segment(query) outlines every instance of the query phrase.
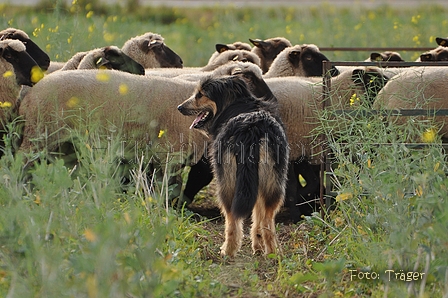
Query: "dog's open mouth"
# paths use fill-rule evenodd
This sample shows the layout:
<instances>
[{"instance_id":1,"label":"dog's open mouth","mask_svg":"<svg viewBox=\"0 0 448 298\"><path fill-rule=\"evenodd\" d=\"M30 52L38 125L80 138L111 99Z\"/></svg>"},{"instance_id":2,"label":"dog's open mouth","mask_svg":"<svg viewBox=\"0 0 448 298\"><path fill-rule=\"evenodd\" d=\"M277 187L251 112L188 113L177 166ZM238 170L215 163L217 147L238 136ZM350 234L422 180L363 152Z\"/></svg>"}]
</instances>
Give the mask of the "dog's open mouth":
<instances>
[{"instance_id":1,"label":"dog's open mouth","mask_svg":"<svg viewBox=\"0 0 448 298\"><path fill-rule=\"evenodd\" d=\"M197 129L203 127L205 123L206 122L211 118L212 114L210 111L201 111L203 112L199 112L199 113L193 122L190 126L190 129L195 128Z\"/></svg>"}]
</instances>

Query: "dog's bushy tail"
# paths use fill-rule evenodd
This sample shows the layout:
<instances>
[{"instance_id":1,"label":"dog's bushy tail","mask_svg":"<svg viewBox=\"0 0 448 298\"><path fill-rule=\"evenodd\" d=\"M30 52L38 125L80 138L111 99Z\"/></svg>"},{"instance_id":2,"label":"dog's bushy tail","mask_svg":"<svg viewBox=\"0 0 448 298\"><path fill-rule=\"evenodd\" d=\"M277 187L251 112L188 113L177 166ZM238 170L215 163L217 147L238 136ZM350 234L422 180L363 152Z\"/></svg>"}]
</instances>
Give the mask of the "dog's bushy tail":
<instances>
[{"instance_id":1,"label":"dog's bushy tail","mask_svg":"<svg viewBox=\"0 0 448 298\"><path fill-rule=\"evenodd\" d=\"M259 153L260 144L254 142L252 143L245 143L252 145L243 147L239 152L242 156L237 158L236 177L235 193L231 208L232 214L237 218L245 218L250 215L255 205L258 196L259 178L259 171L260 151Z\"/></svg>"}]
</instances>

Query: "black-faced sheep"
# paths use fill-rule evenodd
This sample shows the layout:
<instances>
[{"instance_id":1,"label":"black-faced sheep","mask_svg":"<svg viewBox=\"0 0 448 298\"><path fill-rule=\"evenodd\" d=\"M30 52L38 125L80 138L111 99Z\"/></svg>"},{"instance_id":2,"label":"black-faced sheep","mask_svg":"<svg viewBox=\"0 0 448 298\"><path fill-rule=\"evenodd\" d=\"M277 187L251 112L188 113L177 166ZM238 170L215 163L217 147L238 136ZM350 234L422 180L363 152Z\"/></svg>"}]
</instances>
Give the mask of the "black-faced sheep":
<instances>
[{"instance_id":1,"label":"black-faced sheep","mask_svg":"<svg viewBox=\"0 0 448 298\"><path fill-rule=\"evenodd\" d=\"M399 74L391 78L384 88L378 94L373 106L376 109L424 109L430 111L436 111L442 109L448 109L448 67L414 67L404 70ZM435 129L445 142L448 138L448 128L446 116L435 116L434 121ZM407 117L400 116L395 121L398 123L403 123ZM420 141L418 136L409 136L410 141ZM432 117L419 116L420 119L433 119Z\"/></svg>"},{"instance_id":2,"label":"black-faced sheep","mask_svg":"<svg viewBox=\"0 0 448 298\"><path fill-rule=\"evenodd\" d=\"M0 142L3 147L3 136L6 132L5 129L7 124L11 122L16 115L17 111L17 107L22 85L31 86L39 80L44 74L36 62L28 53L24 44L18 40L7 40L0 40L0 126Z\"/></svg>"},{"instance_id":3,"label":"black-faced sheep","mask_svg":"<svg viewBox=\"0 0 448 298\"><path fill-rule=\"evenodd\" d=\"M244 50L251 51L252 47L247 43L246 43L238 41L230 44L221 44L219 43L214 46L216 50L212 55L209 60L207 64L211 64L212 61L218 56L222 53L229 50Z\"/></svg>"},{"instance_id":4,"label":"black-faced sheep","mask_svg":"<svg viewBox=\"0 0 448 298\"><path fill-rule=\"evenodd\" d=\"M50 64L50 58L38 45L33 42L25 32L19 29L13 28L8 28L0 31L0 40L11 39L15 39L20 41L25 44L26 50L29 54L36 62L42 70L47 70Z\"/></svg>"},{"instance_id":5,"label":"black-faced sheep","mask_svg":"<svg viewBox=\"0 0 448 298\"><path fill-rule=\"evenodd\" d=\"M279 53L272 63L268 71L264 74L264 78L283 77L291 76L308 77L314 77L312 76L321 77L323 74L323 70L322 61L330 61L325 55L320 52L317 46L304 44L305 45L297 45L285 48L282 52ZM333 67L330 71L330 76L335 76L339 74L338 68Z\"/></svg>"},{"instance_id":6,"label":"black-faced sheep","mask_svg":"<svg viewBox=\"0 0 448 298\"><path fill-rule=\"evenodd\" d=\"M384 52L373 52L371 53L369 58L365 60L366 62L379 61L391 61L404 62L404 61L401 56L398 52L390 51L386 51Z\"/></svg>"},{"instance_id":7,"label":"black-faced sheep","mask_svg":"<svg viewBox=\"0 0 448 298\"><path fill-rule=\"evenodd\" d=\"M125 42L121 49L127 55L139 63L145 68L183 68L183 62L181 58L164 43L164 38L158 34L149 32L142 35L134 37Z\"/></svg>"},{"instance_id":8,"label":"black-faced sheep","mask_svg":"<svg viewBox=\"0 0 448 298\"><path fill-rule=\"evenodd\" d=\"M61 70L84 69L113 69L127 72L140 75L145 75L145 70L142 65L137 62L124 53L116 46L108 46L86 52L82 52L75 55L69 60Z\"/></svg>"},{"instance_id":9,"label":"black-faced sheep","mask_svg":"<svg viewBox=\"0 0 448 298\"><path fill-rule=\"evenodd\" d=\"M261 66L263 73L266 73L269 69L275 58L278 54L286 48L292 46L291 42L287 39L283 37L274 37L276 38L271 38L263 40L259 39L248 39L254 46L251 51L256 54L260 57Z\"/></svg>"},{"instance_id":10,"label":"black-faced sheep","mask_svg":"<svg viewBox=\"0 0 448 298\"><path fill-rule=\"evenodd\" d=\"M448 47L444 46L439 46L439 47L421 54L418 60L419 61L425 62L430 61L448 61Z\"/></svg>"}]
</instances>

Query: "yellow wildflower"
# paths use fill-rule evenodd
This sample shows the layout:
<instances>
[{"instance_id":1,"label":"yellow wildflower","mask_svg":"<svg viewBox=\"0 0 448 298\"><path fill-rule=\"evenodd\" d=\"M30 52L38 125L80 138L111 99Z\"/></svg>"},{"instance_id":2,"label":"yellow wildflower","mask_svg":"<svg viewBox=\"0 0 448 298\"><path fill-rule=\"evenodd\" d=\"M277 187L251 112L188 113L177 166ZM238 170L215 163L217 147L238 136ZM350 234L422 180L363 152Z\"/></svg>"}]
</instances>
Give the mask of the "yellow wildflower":
<instances>
[{"instance_id":1,"label":"yellow wildflower","mask_svg":"<svg viewBox=\"0 0 448 298\"><path fill-rule=\"evenodd\" d=\"M38 66L33 66L31 70L31 80L33 83L37 83L38 82L44 77L44 73L40 67Z\"/></svg>"},{"instance_id":2,"label":"yellow wildflower","mask_svg":"<svg viewBox=\"0 0 448 298\"><path fill-rule=\"evenodd\" d=\"M4 101L6 102L0 102L0 108L8 108L12 107L12 103L8 101Z\"/></svg>"},{"instance_id":3,"label":"yellow wildflower","mask_svg":"<svg viewBox=\"0 0 448 298\"><path fill-rule=\"evenodd\" d=\"M93 16L94 12L93 11L89 11L86 15L86 18L91 18Z\"/></svg>"},{"instance_id":4,"label":"yellow wildflower","mask_svg":"<svg viewBox=\"0 0 448 298\"><path fill-rule=\"evenodd\" d=\"M90 242L92 242L96 241L97 237L95 233L90 229L86 229L84 233L85 238Z\"/></svg>"},{"instance_id":5,"label":"yellow wildflower","mask_svg":"<svg viewBox=\"0 0 448 298\"><path fill-rule=\"evenodd\" d=\"M349 102L351 106L355 104L355 102L360 100L356 93L355 93L351 96L350 101L351 102Z\"/></svg>"},{"instance_id":6,"label":"yellow wildflower","mask_svg":"<svg viewBox=\"0 0 448 298\"><path fill-rule=\"evenodd\" d=\"M79 103L79 99L76 97L72 97L66 102L66 106L69 108L74 108L78 107Z\"/></svg>"},{"instance_id":7,"label":"yellow wildflower","mask_svg":"<svg viewBox=\"0 0 448 298\"><path fill-rule=\"evenodd\" d=\"M165 131L164 130L160 130L158 136L158 138L161 138L165 133Z\"/></svg>"},{"instance_id":8,"label":"yellow wildflower","mask_svg":"<svg viewBox=\"0 0 448 298\"><path fill-rule=\"evenodd\" d=\"M9 71L6 71L3 75L4 78L7 78L13 76L14 73L13 72L8 70Z\"/></svg>"},{"instance_id":9,"label":"yellow wildflower","mask_svg":"<svg viewBox=\"0 0 448 298\"><path fill-rule=\"evenodd\" d=\"M129 89L127 85L127 84L122 83L122 84L119 85L119 92L122 96L123 95L127 94Z\"/></svg>"},{"instance_id":10,"label":"yellow wildflower","mask_svg":"<svg viewBox=\"0 0 448 298\"><path fill-rule=\"evenodd\" d=\"M421 137L422 142L429 143L431 143L435 141L437 133L435 129L431 128L424 131Z\"/></svg>"},{"instance_id":11,"label":"yellow wildflower","mask_svg":"<svg viewBox=\"0 0 448 298\"><path fill-rule=\"evenodd\" d=\"M109 81L110 77L108 73L100 71L96 76L96 78L98 81L105 82Z\"/></svg>"},{"instance_id":12,"label":"yellow wildflower","mask_svg":"<svg viewBox=\"0 0 448 298\"><path fill-rule=\"evenodd\" d=\"M352 195L354 194L346 192L348 193L342 193L337 195L336 197L336 201L338 202L348 200L346 199L350 199L354 196Z\"/></svg>"}]
</instances>

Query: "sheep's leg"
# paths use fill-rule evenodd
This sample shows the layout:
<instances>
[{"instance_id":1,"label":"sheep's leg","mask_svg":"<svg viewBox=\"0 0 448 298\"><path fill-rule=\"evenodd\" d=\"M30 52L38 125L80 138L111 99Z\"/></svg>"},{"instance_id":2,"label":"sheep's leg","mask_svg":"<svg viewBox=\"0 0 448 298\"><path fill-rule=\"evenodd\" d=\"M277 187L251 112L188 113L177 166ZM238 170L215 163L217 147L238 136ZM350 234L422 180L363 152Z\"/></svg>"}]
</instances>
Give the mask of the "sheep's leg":
<instances>
[{"instance_id":1,"label":"sheep's leg","mask_svg":"<svg viewBox=\"0 0 448 298\"><path fill-rule=\"evenodd\" d=\"M243 234L243 219L239 218L235 218L231 213L225 213L225 241L221 248L221 256L229 256L230 258L234 258L237 252L240 248L242 244Z\"/></svg>"}]
</instances>

